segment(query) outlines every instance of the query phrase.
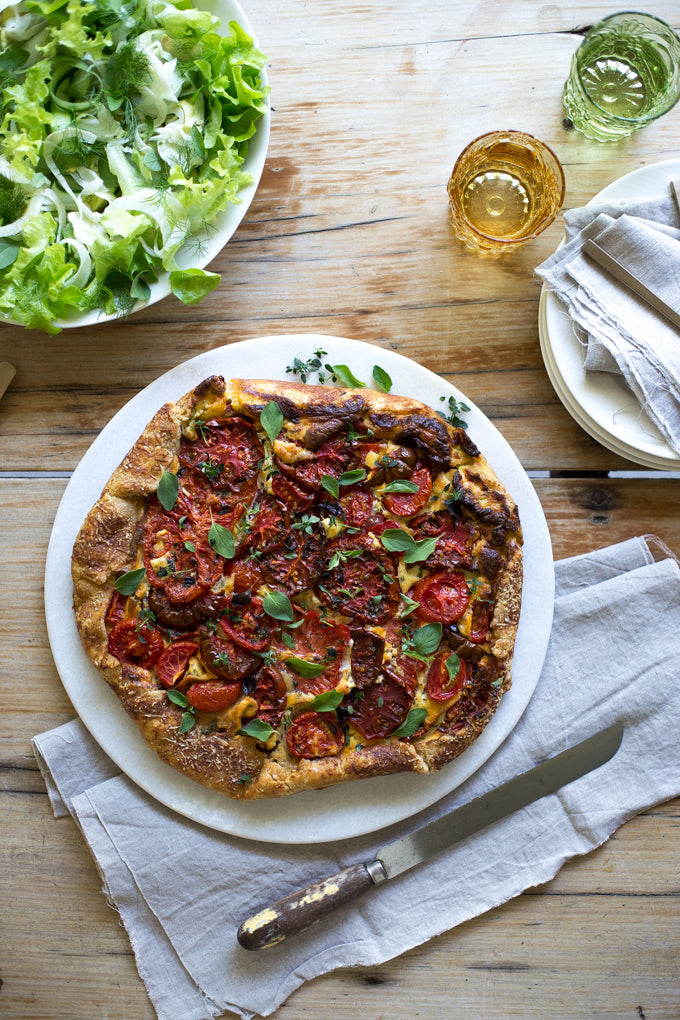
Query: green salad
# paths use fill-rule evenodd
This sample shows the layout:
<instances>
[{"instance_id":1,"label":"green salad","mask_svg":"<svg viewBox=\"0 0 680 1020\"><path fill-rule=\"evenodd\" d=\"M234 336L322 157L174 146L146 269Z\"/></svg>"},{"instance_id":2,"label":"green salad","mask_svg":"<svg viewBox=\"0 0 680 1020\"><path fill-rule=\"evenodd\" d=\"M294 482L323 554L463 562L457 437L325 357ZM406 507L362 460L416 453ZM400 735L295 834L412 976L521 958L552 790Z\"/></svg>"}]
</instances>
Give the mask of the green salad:
<instances>
[{"instance_id":1,"label":"green salad","mask_svg":"<svg viewBox=\"0 0 680 1020\"><path fill-rule=\"evenodd\" d=\"M57 334L59 322L90 312L124 315L150 296L150 286L168 272L171 291L183 302L194 304L218 285L219 275L196 268L182 269L175 260L179 249L189 242L199 254L220 212L239 200L239 190L252 179L242 168L256 124L267 111L262 73L265 59L242 28L230 21L228 35L218 33L219 19L183 0L24 0L0 12L0 316L26 326Z\"/></svg>"}]
</instances>

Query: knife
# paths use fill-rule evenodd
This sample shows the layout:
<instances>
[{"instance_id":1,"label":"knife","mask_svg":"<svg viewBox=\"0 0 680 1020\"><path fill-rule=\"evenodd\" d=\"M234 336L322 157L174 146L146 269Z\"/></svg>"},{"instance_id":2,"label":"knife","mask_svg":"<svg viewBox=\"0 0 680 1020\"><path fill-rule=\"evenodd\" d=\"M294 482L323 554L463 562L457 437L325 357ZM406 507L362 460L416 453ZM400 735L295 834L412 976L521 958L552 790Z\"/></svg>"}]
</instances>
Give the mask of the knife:
<instances>
[{"instance_id":1,"label":"knife","mask_svg":"<svg viewBox=\"0 0 680 1020\"><path fill-rule=\"evenodd\" d=\"M244 921L238 929L237 938L243 949L252 950L271 947L302 931L334 910L362 894L370 888L396 876L433 857L467 837L523 807L548 795L609 761L620 747L624 726L619 722L566 750L496 788L380 849L373 861L353 865L333 876L310 885L266 907Z\"/></svg>"}]
</instances>

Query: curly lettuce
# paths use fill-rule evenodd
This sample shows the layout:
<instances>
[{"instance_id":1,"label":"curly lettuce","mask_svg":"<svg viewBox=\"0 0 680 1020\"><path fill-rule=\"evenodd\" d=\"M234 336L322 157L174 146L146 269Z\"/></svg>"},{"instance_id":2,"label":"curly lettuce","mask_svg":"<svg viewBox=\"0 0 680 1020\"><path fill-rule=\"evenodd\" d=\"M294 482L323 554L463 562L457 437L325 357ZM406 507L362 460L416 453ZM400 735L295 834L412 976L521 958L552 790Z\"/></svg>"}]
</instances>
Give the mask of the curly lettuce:
<instances>
[{"instance_id":1,"label":"curly lettuce","mask_svg":"<svg viewBox=\"0 0 680 1020\"><path fill-rule=\"evenodd\" d=\"M56 334L60 323L85 313L126 314L148 297L161 272L168 272L171 290L183 303L196 303L219 284L219 274L178 266L175 256L189 239L199 245L220 213L239 200L239 191L252 180L243 168L249 142L266 110L267 87L263 83L264 56L241 26L230 21L228 35L219 32L219 18L179 0L24 0L0 13L0 314L16 323Z\"/></svg>"}]
</instances>

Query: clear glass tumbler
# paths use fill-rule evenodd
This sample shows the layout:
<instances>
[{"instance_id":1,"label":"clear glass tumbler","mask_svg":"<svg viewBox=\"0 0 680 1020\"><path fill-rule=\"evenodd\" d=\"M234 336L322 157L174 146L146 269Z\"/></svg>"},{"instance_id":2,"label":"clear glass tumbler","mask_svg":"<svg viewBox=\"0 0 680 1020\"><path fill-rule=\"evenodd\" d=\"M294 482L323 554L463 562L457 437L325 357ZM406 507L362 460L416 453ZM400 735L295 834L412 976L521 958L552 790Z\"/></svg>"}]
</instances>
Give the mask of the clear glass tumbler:
<instances>
[{"instance_id":1,"label":"clear glass tumbler","mask_svg":"<svg viewBox=\"0 0 680 1020\"><path fill-rule=\"evenodd\" d=\"M601 141L615 141L638 130L668 111L680 99L680 38L666 23L648 13L622 12L604 18L590 29L573 57L570 76L564 86L563 105L568 117L576 128L588 137Z\"/></svg>"},{"instance_id":2,"label":"clear glass tumbler","mask_svg":"<svg viewBox=\"0 0 680 1020\"><path fill-rule=\"evenodd\" d=\"M486 134L471 142L458 157L447 185L450 221L456 235L468 248L478 254L496 256L514 251L534 238L553 222L564 200L565 180L559 160L548 146L527 133L507 130Z\"/></svg>"}]
</instances>

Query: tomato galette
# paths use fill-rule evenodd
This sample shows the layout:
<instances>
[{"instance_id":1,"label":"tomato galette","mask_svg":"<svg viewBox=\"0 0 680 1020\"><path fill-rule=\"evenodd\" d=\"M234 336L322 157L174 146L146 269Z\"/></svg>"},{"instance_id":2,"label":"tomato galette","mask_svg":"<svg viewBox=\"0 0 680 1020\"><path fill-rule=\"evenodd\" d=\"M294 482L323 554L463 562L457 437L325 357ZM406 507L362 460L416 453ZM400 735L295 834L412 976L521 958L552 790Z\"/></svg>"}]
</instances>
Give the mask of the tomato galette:
<instances>
[{"instance_id":1,"label":"tomato galette","mask_svg":"<svg viewBox=\"0 0 680 1020\"><path fill-rule=\"evenodd\" d=\"M111 478L79 531L72 559L76 619L84 647L150 745L165 762L205 786L240 799L275 797L349 780L401 772L429 773L446 765L477 739L508 689L521 600L522 542L517 507L465 430L414 400L366 389L344 389L275 381L229 380L214 375L180 400L161 407Z\"/></svg>"}]
</instances>

